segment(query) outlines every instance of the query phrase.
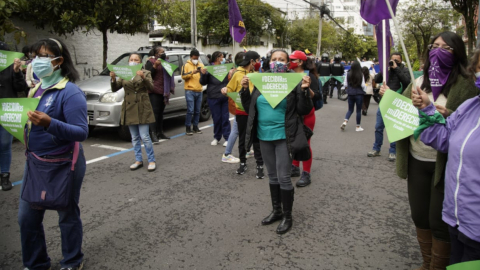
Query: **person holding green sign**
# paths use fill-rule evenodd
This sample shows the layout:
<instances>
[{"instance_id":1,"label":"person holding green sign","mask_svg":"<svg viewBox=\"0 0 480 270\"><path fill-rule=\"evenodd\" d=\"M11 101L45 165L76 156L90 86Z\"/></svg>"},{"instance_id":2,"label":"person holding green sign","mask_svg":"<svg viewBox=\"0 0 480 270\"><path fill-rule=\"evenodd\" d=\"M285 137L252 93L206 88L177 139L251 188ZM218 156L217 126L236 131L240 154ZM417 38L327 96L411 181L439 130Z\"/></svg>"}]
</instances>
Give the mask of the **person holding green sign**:
<instances>
[{"instance_id":1,"label":"person holding green sign","mask_svg":"<svg viewBox=\"0 0 480 270\"><path fill-rule=\"evenodd\" d=\"M0 94L0 98L17 98L19 93L26 91L28 88L21 69L21 62L19 58L12 58L6 57L6 67L0 71L0 83L1 87ZM0 126L0 174L2 191L7 191L12 189L12 185L10 179L10 170L12 155L11 148L13 137L4 127ZM4 42L0 42L0 50L4 51L0 54L5 55L9 54L9 47Z\"/></svg>"},{"instance_id":2,"label":"person holding green sign","mask_svg":"<svg viewBox=\"0 0 480 270\"><path fill-rule=\"evenodd\" d=\"M219 77L207 71L207 69L201 69L200 85L207 85L207 101L212 115L214 127L214 139L211 143L211 145L217 145L223 136L225 141L224 146L226 147L231 130L228 106L228 97L226 97L222 94L221 89L227 86L228 82L227 73L228 75L229 67L223 66L227 72L224 76L223 80L219 80ZM213 64L213 68L225 64L225 59L223 53L219 51L215 51L211 57L211 61Z\"/></svg>"},{"instance_id":3,"label":"person holding green sign","mask_svg":"<svg viewBox=\"0 0 480 270\"><path fill-rule=\"evenodd\" d=\"M294 189L291 179L291 172L292 158L301 161L307 161L311 155L305 132L303 117L297 117L307 115L311 112L313 105L309 89L311 81L310 76L303 76L301 81L274 108L256 86L251 93L250 88L250 78L246 76L241 81L242 88L240 92L242 103L248 114L248 119L246 135L247 145L253 142L259 142L264 161L267 167L273 210L271 214L262 220L262 225L268 225L281 220L276 232L282 235L290 230L293 224L292 213L294 197ZM287 72L289 57L288 53L283 50L274 50L270 62L271 72ZM268 79L276 76L265 73L262 77ZM277 79L284 82L283 77L278 75Z\"/></svg>"},{"instance_id":4,"label":"person holding green sign","mask_svg":"<svg viewBox=\"0 0 480 270\"><path fill-rule=\"evenodd\" d=\"M397 174L400 178L407 179L408 196L412 218L416 228L417 237L424 260L423 267L429 266L433 269L443 269L449 264L450 248L450 238L447 224L442 220L442 206L444 201L445 177L446 162L452 158L445 153L438 151L419 140L415 140L414 136L410 136L397 142L397 159L396 164ZM427 93L431 103L436 103L436 109L446 117L453 113L465 101L480 94L469 74L466 72L467 58L465 47L461 37L451 31L446 31L439 34L433 38L428 46L428 56L425 60L425 66L424 75L415 81L417 86L421 88L423 92ZM404 97L412 98L412 83L403 92ZM389 91L387 86L382 86L381 92Z\"/></svg>"},{"instance_id":5,"label":"person holding green sign","mask_svg":"<svg viewBox=\"0 0 480 270\"><path fill-rule=\"evenodd\" d=\"M153 89L153 82L150 71L143 69L137 71L133 80L125 80L119 77L117 81L114 71L110 71L111 81L111 88L114 93L123 88L125 92L125 97L122 104L121 121L121 125L128 125L132 138L132 142L134 149L136 162L130 166L130 170L136 170L143 167L143 162L141 142L144 144L148 159L148 171L153 172L156 168L155 158L152 141L149 134L149 124L154 123L155 121L152 107L147 93ZM141 56L135 53L129 56L129 66L141 65Z\"/></svg>"},{"instance_id":6,"label":"person holding green sign","mask_svg":"<svg viewBox=\"0 0 480 270\"><path fill-rule=\"evenodd\" d=\"M150 58L145 65L145 69L151 72L151 74L153 81L153 89L149 93L149 97L155 118L155 122L150 125L151 138L154 144L159 143L159 139L171 139L165 135L163 129L163 114L166 106L169 102L170 94L174 94L175 86L174 76L170 75L161 64L161 60L166 60L166 56L164 48L155 46L149 53Z\"/></svg>"}]
</instances>

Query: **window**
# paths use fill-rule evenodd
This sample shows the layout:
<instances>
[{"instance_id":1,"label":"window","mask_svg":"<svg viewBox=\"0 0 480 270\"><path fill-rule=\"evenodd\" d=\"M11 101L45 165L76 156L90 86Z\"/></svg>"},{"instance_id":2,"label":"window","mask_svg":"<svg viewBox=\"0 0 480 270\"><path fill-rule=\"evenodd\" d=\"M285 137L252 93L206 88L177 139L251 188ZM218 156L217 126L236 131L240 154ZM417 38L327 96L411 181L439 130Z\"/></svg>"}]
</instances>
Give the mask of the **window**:
<instances>
[{"instance_id":1,"label":"window","mask_svg":"<svg viewBox=\"0 0 480 270\"><path fill-rule=\"evenodd\" d=\"M347 23L349 24L353 24L354 22L354 17L353 16L349 16L347 19Z\"/></svg>"},{"instance_id":2,"label":"window","mask_svg":"<svg viewBox=\"0 0 480 270\"><path fill-rule=\"evenodd\" d=\"M204 65L205 66L211 65L210 64L207 57L204 55L200 55L200 57L199 57L201 61Z\"/></svg>"}]
</instances>

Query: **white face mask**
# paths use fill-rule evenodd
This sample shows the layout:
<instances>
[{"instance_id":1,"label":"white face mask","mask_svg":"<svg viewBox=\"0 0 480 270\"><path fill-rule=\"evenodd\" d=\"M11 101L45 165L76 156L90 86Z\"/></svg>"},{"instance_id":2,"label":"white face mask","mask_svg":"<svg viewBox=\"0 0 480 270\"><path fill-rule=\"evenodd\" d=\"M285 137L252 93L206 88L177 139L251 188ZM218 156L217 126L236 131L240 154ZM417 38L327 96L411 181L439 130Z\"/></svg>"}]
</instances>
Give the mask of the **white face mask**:
<instances>
[{"instance_id":1,"label":"white face mask","mask_svg":"<svg viewBox=\"0 0 480 270\"><path fill-rule=\"evenodd\" d=\"M192 60L192 62L195 66L196 65L198 64L198 60Z\"/></svg>"},{"instance_id":2,"label":"white face mask","mask_svg":"<svg viewBox=\"0 0 480 270\"><path fill-rule=\"evenodd\" d=\"M475 74L476 78L479 78L480 76L480 72L476 72Z\"/></svg>"},{"instance_id":3,"label":"white face mask","mask_svg":"<svg viewBox=\"0 0 480 270\"><path fill-rule=\"evenodd\" d=\"M140 63L134 62L129 62L129 66L135 66L139 64Z\"/></svg>"}]
</instances>

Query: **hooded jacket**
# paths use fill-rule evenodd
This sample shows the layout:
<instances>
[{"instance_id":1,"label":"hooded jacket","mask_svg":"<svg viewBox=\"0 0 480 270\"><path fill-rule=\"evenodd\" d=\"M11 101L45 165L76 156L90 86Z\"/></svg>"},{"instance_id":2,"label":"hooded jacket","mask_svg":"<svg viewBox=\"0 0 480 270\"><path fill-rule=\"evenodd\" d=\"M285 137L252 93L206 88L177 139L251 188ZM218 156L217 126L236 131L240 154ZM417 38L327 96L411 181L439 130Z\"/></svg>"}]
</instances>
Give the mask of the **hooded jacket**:
<instances>
[{"instance_id":1,"label":"hooded jacket","mask_svg":"<svg viewBox=\"0 0 480 270\"><path fill-rule=\"evenodd\" d=\"M480 97L477 96L466 101L452 114L446 119L446 125L442 124L436 124L426 129L421 136L421 140L427 145L432 147L442 153L448 153L448 161L446 165L445 178L445 195L443 205L443 220L452 227L458 226L458 230L474 241L480 242L480 159ZM431 104L422 110L428 115L434 115L436 108Z\"/></svg>"},{"instance_id":2,"label":"hooded jacket","mask_svg":"<svg viewBox=\"0 0 480 270\"><path fill-rule=\"evenodd\" d=\"M202 90L202 86L200 83L200 72L193 74L191 73L199 67L204 67L204 65L199 61L197 65L194 65L191 60L188 60L186 64L182 67L182 72L181 70L182 77L185 81L185 90L188 90L197 92L201 92Z\"/></svg>"},{"instance_id":3,"label":"hooded jacket","mask_svg":"<svg viewBox=\"0 0 480 270\"><path fill-rule=\"evenodd\" d=\"M20 71L15 73L13 69L13 64L0 72L0 98L14 98L18 97L18 93L26 92L29 89L27 85L22 72Z\"/></svg>"}]
</instances>

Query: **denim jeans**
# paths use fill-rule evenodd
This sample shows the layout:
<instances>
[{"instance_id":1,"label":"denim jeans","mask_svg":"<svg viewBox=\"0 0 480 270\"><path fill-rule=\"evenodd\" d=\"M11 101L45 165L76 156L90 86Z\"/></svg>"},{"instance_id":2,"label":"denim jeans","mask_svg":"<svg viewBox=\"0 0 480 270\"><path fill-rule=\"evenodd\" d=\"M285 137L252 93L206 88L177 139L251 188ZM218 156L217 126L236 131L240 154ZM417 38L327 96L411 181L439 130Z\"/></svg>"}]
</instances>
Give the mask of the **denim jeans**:
<instances>
[{"instance_id":1,"label":"denim jeans","mask_svg":"<svg viewBox=\"0 0 480 270\"><path fill-rule=\"evenodd\" d=\"M185 96L187 104L187 111L185 125L186 127L190 127L193 123L193 126L198 126L199 123L200 113L202 102L203 95L202 92L197 92L189 90L185 90Z\"/></svg>"},{"instance_id":2,"label":"denim jeans","mask_svg":"<svg viewBox=\"0 0 480 270\"><path fill-rule=\"evenodd\" d=\"M136 161L142 162L143 160L141 146L141 141L143 141L148 158L148 162L155 162L155 157L153 149L153 145L149 133L149 124L143 124L141 125L129 125L129 129L132 137L132 143L134 148Z\"/></svg>"},{"instance_id":3,"label":"denim jeans","mask_svg":"<svg viewBox=\"0 0 480 270\"><path fill-rule=\"evenodd\" d=\"M6 173L10 172L11 161L12 157L11 148L13 137L10 133L5 130L1 125L0 128L0 173Z\"/></svg>"},{"instance_id":4,"label":"denim jeans","mask_svg":"<svg viewBox=\"0 0 480 270\"><path fill-rule=\"evenodd\" d=\"M384 136L383 134L385 127L382 116L381 115L380 109L378 109L377 113L375 129L375 142L373 146L373 150L378 151L380 151L383 144L383 140ZM396 143L395 142L391 143L390 142L390 146L389 153L397 154L396 153Z\"/></svg>"},{"instance_id":5,"label":"denim jeans","mask_svg":"<svg viewBox=\"0 0 480 270\"><path fill-rule=\"evenodd\" d=\"M75 167L73 187L73 201L70 205L67 210L57 211L59 218L59 225L61 233L62 252L63 258L60 263L62 267L74 267L79 265L83 259L82 247L83 231L82 221L80 217L79 200L81 187L86 169L86 163L82 146L80 148L78 159ZM43 221L45 210L32 209L29 203L19 198L18 222L20 227L23 265L29 269L48 269L51 265L46 246Z\"/></svg>"},{"instance_id":6,"label":"denim jeans","mask_svg":"<svg viewBox=\"0 0 480 270\"><path fill-rule=\"evenodd\" d=\"M227 156L231 154L236 141L239 134L238 131L238 127L237 122L235 117L232 124L231 132L228 138L228 140L224 155Z\"/></svg>"},{"instance_id":7,"label":"denim jeans","mask_svg":"<svg viewBox=\"0 0 480 270\"><path fill-rule=\"evenodd\" d=\"M214 134L214 138L220 141L223 135L225 140L228 140L231 130L229 117L228 102L228 98L224 98L214 99L207 99L210 110L212 114L213 121L214 127L213 126Z\"/></svg>"},{"instance_id":8,"label":"denim jeans","mask_svg":"<svg viewBox=\"0 0 480 270\"><path fill-rule=\"evenodd\" d=\"M347 119L348 121L353 113L354 108L356 105L356 122L357 126L360 126L361 122L361 112L363 100L363 95L348 95L348 111L345 117L346 121Z\"/></svg>"}]
</instances>

